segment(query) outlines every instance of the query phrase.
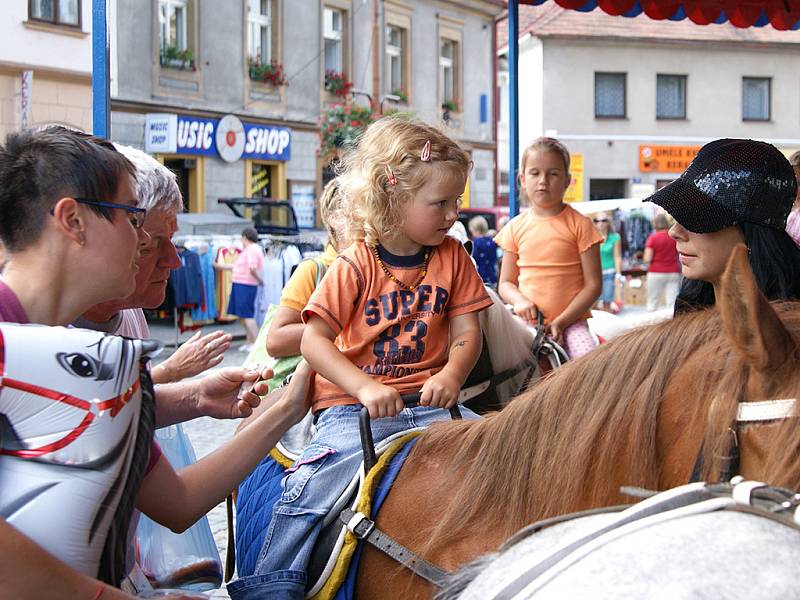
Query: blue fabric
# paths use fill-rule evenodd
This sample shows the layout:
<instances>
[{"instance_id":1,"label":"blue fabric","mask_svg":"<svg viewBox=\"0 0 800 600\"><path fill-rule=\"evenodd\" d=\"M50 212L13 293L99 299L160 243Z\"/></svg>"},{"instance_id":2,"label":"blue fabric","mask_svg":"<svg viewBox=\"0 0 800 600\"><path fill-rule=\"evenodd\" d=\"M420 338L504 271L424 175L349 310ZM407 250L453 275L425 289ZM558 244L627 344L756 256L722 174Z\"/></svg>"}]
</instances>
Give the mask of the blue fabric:
<instances>
[{"instance_id":1,"label":"blue fabric","mask_svg":"<svg viewBox=\"0 0 800 600\"><path fill-rule=\"evenodd\" d=\"M614 299L614 286L616 274L613 270L609 273L603 273L602 278L602 291L601 298L604 303L610 304Z\"/></svg>"},{"instance_id":2,"label":"blue fabric","mask_svg":"<svg viewBox=\"0 0 800 600\"><path fill-rule=\"evenodd\" d=\"M215 272L213 266L212 254L210 250L199 256L200 268L203 288L205 292L204 297L205 308L199 306L191 311L191 317L193 321L215 320L218 314L216 302L216 293Z\"/></svg>"},{"instance_id":3,"label":"blue fabric","mask_svg":"<svg viewBox=\"0 0 800 600\"><path fill-rule=\"evenodd\" d=\"M406 444L391 460L375 492L370 519L374 521L410 451L419 439L415 437ZM364 544L359 542L350 563L345 581L335 595L334 600L352 600L355 596L356 577Z\"/></svg>"},{"instance_id":4,"label":"blue fabric","mask_svg":"<svg viewBox=\"0 0 800 600\"><path fill-rule=\"evenodd\" d=\"M239 577L254 575L256 561L268 528L274 506L281 494L281 481L285 474L284 468L268 455L259 464L247 478L240 484L236 504L236 549L237 571Z\"/></svg>"},{"instance_id":5,"label":"blue fabric","mask_svg":"<svg viewBox=\"0 0 800 600\"><path fill-rule=\"evenodd\" d=\"M233 282L227 310L228 314L231 314L241 318L254 318L255 314L255 302L258 286L238 283Z\"/></svg>"},{"instance_id":6,"label":"blue fabric","mask_svg":"<svg viewBox=\"0 0 800 600\"><path fill-rule=\"evenodd\" d=\"M178 251L182 266L170 272L169 282L172 293L172 305L181 308L200 306L203 302L204 289L199 256L191 250L185 249Z\"/></svg>"},{"instance_id":7,"label":"blue fabric","mask_svg":"<svg viewBox=\"0 0 800 600\"><path fill-rule=\"evenodd\" d=\"M479 274L485 284L493 285L497 283L497 247L491 236L481 236L473 239L473 246L472 255L475 260Z\"/></svg>"}]
</instances>

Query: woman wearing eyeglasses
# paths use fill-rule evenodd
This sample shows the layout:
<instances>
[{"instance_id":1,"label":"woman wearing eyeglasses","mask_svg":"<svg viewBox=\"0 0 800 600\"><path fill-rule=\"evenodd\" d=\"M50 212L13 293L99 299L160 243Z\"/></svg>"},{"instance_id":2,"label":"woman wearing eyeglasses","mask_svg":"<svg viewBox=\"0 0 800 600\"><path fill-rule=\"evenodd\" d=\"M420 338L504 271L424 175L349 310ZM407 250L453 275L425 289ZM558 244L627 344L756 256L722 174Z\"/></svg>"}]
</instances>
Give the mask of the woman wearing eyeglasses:
<instances>
[{"instance_id":1,"label":"woman wearing eyeglasses","mask_svg":"<svg viewBox=\"0 0 800 600\"><path fill-rule=\"evenodd\" d=\"M648 311L653 311L659 308L672 308L679 293L681 277L679 258L676 246L676 242L668 233L669 225L666 214L658 213L653 220L654 232L647 237L643 259L648 268L646 283L646 307Z\"/></svg>"},{"instance_id":2,"label":"woman wearing eyeglasses","mask_svg":"<svg viewBox=\"0 0 800 600\"><path fill-rule=\"evenodd\" d=\"M602 274L602 291L599 304L602 309L616 314L620 309L614 298L615 290L615 283L621 276L622 261L621 246L621 236L615 232L613 222L607 213L601 212L593 217L593 222L603 238L603 242L600 246L600 251Z\"/></svg>"}]
</instances>

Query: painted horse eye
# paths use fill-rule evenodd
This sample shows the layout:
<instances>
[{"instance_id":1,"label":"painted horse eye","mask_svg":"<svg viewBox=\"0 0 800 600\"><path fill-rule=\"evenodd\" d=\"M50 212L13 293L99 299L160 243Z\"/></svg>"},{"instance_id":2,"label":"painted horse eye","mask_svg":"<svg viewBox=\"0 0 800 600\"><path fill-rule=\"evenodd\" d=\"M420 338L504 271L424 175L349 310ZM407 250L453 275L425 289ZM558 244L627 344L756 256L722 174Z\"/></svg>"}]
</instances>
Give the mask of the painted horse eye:
<instances>
[{"instance_id":1,"label":"painted horse eye","mask_svg":"<svg viewBox=\"0 0 800 600\"><path fill-rule=\"evenodd\" d=\"M76 376L85 378L94 377L96 374L96 367L94 361L85 355L80 353L59 353L57 358L62 367Z\"/></svg>"}]
</instances>

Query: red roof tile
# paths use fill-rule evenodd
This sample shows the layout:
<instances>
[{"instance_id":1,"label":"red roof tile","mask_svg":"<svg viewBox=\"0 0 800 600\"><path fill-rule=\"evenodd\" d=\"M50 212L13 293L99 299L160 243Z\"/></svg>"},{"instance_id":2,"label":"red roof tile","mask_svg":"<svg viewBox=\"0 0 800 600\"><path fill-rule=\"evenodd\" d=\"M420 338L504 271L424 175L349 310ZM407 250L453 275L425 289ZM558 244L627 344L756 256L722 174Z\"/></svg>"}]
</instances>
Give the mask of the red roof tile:
<instances>
[{"instance_id":1,"label":"red roof tile","mask_svg":"<svg viewBox=\"0 0 800 600\"><path fill-rule=\"evenodd\" d=\"M519 27L520 37L529 33L538 37L557 36L562 37L634 39L639 40L677 40L720 42L740 42L776 44L800 44L800 31L779 31L769 26L762 27L738 28L728 23L721 24L697 25L688 20L675 21L651 19L644 14L631 18L608 15L599 8L587 13L564 9L553 2L547 2L539 6L519 5ZM497 41L498 49L506 48L508 36L507 27L508 22L505 18L498 22Z\"/></svg>"}]
</instances>

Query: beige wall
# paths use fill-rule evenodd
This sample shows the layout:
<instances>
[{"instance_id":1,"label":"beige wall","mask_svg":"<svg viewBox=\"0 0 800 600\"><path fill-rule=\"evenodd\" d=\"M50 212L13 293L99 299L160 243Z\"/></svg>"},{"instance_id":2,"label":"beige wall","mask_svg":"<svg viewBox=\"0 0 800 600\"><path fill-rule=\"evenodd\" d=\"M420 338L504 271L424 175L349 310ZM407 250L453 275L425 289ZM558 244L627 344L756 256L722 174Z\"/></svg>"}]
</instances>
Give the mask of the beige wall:
<instances>
[{"instance_id":1,"label":"beige wall","mask_svg":"<svg viewBox=\"0 0 800 600\"><path fill-rule=\"evenodd\" d=\"M50 123L55 123L90 131L92 126L92 101L91 84L87 81L73 80L34 71L31 110L31 125ZM20 128L20 72L0 72L0 136L4 137L8 133Z\"/></svg>"}]
</instances>

